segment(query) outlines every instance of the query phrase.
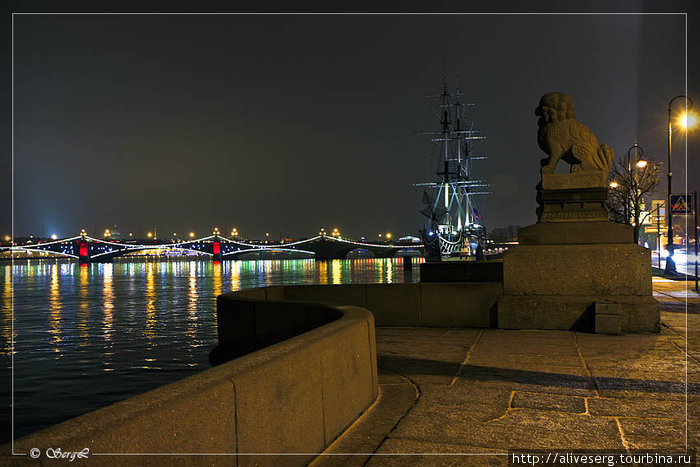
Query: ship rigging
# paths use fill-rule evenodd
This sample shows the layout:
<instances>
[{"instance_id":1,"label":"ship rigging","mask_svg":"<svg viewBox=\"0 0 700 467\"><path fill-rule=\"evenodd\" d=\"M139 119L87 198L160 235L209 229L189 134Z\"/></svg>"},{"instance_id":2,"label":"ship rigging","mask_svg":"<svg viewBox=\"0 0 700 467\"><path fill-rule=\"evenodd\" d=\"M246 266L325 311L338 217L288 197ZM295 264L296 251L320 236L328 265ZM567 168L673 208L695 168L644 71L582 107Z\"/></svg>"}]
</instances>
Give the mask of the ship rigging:
<instances>
[{"instance_id":1,"label":"ship rigging","mask_svg":"<svg viewBox=\"0 0 700 467\"><path fill-rule=\"evenodd\" d=\"M475 179L473 175L472 162L486 157L474 154L474 143L485 138L467 119L465 108L468 106L461 102L461 94L458 87L453 95L449 92L445 76L439 106L441 131L426 133L434 144L439 147L438 161L436 173L437 180L412 185L423 190L423 201L426 206L421 212L427 218L421 234L429 257L434 258L460 257L467 258L474 255L484 236L484 228L481 223L481 216L472 198L477 195L491 194L487 190L490 185L483 180Z\"/></svg>"}]
</instances>

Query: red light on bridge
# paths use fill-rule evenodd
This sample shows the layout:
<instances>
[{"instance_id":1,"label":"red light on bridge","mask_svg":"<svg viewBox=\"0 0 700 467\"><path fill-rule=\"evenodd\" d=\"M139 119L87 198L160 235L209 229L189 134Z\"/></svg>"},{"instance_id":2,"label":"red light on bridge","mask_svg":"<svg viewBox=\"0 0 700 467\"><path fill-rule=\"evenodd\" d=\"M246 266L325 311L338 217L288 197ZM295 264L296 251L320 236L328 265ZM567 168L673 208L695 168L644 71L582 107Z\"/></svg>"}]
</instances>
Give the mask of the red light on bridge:
<instances>
[{"instance_id":1,"label":"red light on bridge","mask_svg":"<svg viewBox=\"0 0 700 467\"><path fill-rule=\"evenodd\" d=\"M82 257L86 257L88 256L88 252L87 243L85 242L79 242L79 256Z\"/></svg>"},{"instance_id":2,"label":"red light on bridge","mask_svg":"<svg viewBox=\"0 0 700 467\"><path fill-rule=\"evenodd\" d=\"M213 243L213 254L215 255L219 255L220 253L220 242L216 241L214 242Z\"/></svg>"}]
</instances>

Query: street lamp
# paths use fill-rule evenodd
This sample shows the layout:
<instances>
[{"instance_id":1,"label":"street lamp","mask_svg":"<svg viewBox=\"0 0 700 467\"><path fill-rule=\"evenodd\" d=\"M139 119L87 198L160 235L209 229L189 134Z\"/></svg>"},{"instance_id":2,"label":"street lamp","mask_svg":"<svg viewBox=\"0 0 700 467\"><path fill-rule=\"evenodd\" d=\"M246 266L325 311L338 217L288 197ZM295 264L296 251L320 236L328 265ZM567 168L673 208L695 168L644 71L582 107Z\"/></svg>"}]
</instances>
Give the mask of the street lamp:
<instances>
[{"instance_id":1,"label":"street lamp","mask_svg":"<svg viewBox=\"0 0 700 467\"><path fill-rule=\"evenodd\" d=\"M688 96L682 95L678 95L670 100L668 107L668 164L667 209L668 231L668 244L667 248L668 252L665 268L666 273L676 273L676 266L672 257L674 252L672 214L672 208L670 200L672 192L672 139L673 125L671 117L672 107L673 102L678 99L686 99L685 114L680 118L679 126L684 129L690 128L697 122L697 118L692 118L692 114L688 114L688 109L692 108L693 104L692 100Z\"/></svg>"},{"instance_id":2,"label":"street lamp","mask_svg":"<svg viewBox=\"0 0 700 467\"><path fill-rule=\"evenodd\" d=\"M678 125L685 130L693 128L697 123L698 119L696 114L690 111L685 111L678 119Z\"/></svg>"}]
</instances>

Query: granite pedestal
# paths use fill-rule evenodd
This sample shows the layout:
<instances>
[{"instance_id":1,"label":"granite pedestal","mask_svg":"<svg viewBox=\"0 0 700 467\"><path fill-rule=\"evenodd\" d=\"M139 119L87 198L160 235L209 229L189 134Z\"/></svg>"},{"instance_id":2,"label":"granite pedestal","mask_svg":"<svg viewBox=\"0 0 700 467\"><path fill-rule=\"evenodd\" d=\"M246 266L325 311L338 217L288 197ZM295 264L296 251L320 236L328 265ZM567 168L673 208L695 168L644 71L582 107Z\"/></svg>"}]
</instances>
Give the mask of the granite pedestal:
<instances>
[{"instance_id":1,"label":"granite pedestal","mask_svg":"<svg viewBox=\"0 0 700 467\"><path fill-rule=\"evenodd\" d=\"M539 223L519 230L519 245L506 253L503 260L504 294L498 302L498 327L508 329L557 329L608 333L631 332L659 332L659 306L652 296L650 251L633 243L633 227L601 220L595 202L588 203L579 199L582 192L590 194L602 190L588 185L598 182L565 174L544 175L539 191ZM563 177L568 177L568 188L558 188ZM550 192L548 196L541 196L545 190Z\"/></svg>"}]
</instances>

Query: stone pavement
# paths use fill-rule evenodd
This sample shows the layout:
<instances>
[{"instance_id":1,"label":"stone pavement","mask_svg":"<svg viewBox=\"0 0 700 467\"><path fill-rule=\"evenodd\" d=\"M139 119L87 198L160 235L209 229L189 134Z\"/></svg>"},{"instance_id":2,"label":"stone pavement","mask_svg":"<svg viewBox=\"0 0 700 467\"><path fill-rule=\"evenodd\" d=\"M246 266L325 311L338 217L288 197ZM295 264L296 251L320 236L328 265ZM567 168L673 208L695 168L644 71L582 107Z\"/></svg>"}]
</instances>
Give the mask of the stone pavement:
<instances>
[{"instance_id":1,"label":"stone pavement","mask_svg":"<svg viewBox=\"0 0 700 467\"><path fill-rule=\"evenodd\" d=\"M506 465L508 450L613 450L623 452L666 450L682 451L700 448L700 297L690 290L686 301L686 283L654 278L654 292L662 307L662 333L614 336L558 331L513 331L489 329L377 328L378 363L380 370L380 396L377 402L331 446L312 465Z\"/></svg>"}]
</instances>

